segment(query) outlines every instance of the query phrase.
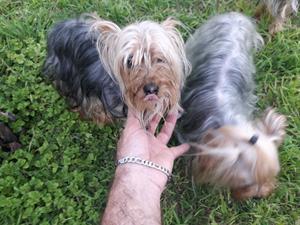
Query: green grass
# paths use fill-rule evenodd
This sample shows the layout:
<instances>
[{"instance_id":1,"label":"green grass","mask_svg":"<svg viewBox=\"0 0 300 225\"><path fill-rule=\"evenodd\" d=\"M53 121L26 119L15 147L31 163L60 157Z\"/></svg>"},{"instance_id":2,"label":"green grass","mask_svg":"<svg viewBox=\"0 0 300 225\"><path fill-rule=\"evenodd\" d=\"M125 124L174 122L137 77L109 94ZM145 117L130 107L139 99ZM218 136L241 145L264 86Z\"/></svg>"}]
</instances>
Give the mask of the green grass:
<instances>
[{"instance_id":1,"label":"green grass","mask_svg":"<svg viewBox=\"0 0 300 225\"><path fill-rule=\"evenodd\" d=\"M45 35L50 26L57 21L75 16L85 12L96 12L102 17L113 21L123 26L137 20L151 19L160 21L169 16L174 16L183 22L191 32L210 16L219 13L229 11L241 11L252 16L255 6L246 0L206 1L176 0L118 0L40 1L36 0L18 1L0 0L0 109L16 114L19 120L8 123L19 136L24 147L12 153L0 152L0 224L97 224L103 212L114 169L114 158L117 140L119 136L119 125L100 127L88 122L79 120L78 115L68 111L65 103L52 86L45 82L41 74L41 67L45 57ZM276 106L281 113L287 115L289 123L286 140L280 151L281 170L277 189L269 198L261 200L251 200L240 203L232 201L227 191L205 187L194 187L187 171L187 158L182 158L177 161L174 170L175 177L164 193L162 200L163 219L167 225L184 224L196 225L201 224L256 224L260 225L300 223L300 55L300 28L279 33L256 57L257 71L257 93L260 99L259 108L263 109L268 106ZM265 38L269 38L267 33L268 19L264 18L259 28ZM185 29L181 29L185 39L189 35ZM293 24L299 25L300 20L295 18Z\"/></svg>"}]
</instances>

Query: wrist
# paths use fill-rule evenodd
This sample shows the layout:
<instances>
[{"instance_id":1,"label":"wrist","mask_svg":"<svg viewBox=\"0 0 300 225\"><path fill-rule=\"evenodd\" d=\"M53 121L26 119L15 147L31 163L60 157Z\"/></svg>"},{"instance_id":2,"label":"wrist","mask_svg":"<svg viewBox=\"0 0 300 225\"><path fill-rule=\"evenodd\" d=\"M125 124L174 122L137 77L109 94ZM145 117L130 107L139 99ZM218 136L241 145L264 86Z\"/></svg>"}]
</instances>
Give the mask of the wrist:
<instances>
[{"instance_id":1,"label":"wrist","mask_svg":"<svg viewBox=\"0 0 300 225\"><path fill-rule=\"evenodd\" d=\"M136 164L130 163L125 163L127 164L118 165L116 169L115 175L115 179L126 182L127 184L136 189L139 191L139 189L143 192L151 193L153 195L160 196L164 189L166 185L168 178L164 173L160 171L153 168L150 168L143 165Z\"/></svg>"},{"instance_id":2,"label":"wrist","mask_svg":"<svg viewBox=\"0 0 300 225\"><path fill-rule=\"evenodd\" d=\"M161 224L160 198L163 189L148 179L148 175L145 169L151 169L149 168L144 168L140 165L128 164L123 165L119 165L116 169L114 180L109 194L109 198L105 212L102 219L102 224L157 224L157 225Z\"/></svg>"}]
</instances>

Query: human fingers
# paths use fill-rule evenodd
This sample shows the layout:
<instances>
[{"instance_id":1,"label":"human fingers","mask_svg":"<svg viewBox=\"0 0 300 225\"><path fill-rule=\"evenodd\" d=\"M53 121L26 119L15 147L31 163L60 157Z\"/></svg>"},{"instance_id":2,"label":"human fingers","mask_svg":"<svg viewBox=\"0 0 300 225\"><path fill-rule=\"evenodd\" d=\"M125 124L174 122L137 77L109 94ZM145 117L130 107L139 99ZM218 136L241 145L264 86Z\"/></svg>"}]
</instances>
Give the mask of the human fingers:
<instances>
[{"instance_id":1,"label":"human fingers","mask_svg":"<svg viewBox=\"0 0 300 225\"><path fill-rule=\"evenodd\" d=\"M152 120L149 125L148 131L152 134L155 134L155 132L159 123L161 119L161 116L157 115L152 119Z\"/></svg>"},{"instance_id":2,"label":"human fingers","mask_svg":"<svg viewBox=\"0 0 300 225\"><path fill-rule=\"evenodd\" d=\"M190 145L185 143L175 147L171 147L170 150L171 151L174 158L175 159L177 158L188 151L190 147Z\"/></svg>"},{"instance_id":3,"label":"human fingers","mask_svg":"<svg viewBox=\"0 0 300 225\"><path fill-rule=\"evenodd\" d=\"M177 120L178 112L172 112L174 113L169 113L165 121L160 133L158 134L157 139L163 143L163 144L167 144L171 137Z\"/></svg>"}]
</instances>

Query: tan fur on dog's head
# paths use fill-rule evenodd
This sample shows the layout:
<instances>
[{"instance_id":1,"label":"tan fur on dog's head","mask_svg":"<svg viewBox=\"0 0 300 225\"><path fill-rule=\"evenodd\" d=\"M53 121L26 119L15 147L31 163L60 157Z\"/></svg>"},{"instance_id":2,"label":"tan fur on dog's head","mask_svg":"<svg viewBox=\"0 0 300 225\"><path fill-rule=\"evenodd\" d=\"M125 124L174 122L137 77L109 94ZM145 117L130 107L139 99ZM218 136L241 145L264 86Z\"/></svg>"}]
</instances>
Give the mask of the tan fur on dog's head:
<instances>
[{"instance_id":1,"label":"tan fur on dog's head","mask_svg":"<svg viewBox=\"0 0 300 225\"><path fill-rule=\"evenodd\" d=\"M119 85L126 104L137 112L140 115L141 121L145 126L154 115L159 114L162 116L172 109L179 109L180 92L187 74L189 73L190 67L185 55L183 38L175 27L181 23L170 18L159 24L151 21L146 21L129 25L122 29L112 22L101 20L97 20L92 27L95 29L100 30L101 34L98 41L98 48L102 62L105 68L112 77Z\"/></svg>"},{"instance_id":2,"label":"tan fur on dog's head","mask_svg":"<svg viewBox=\"0 0 300 225\"><path fill-rule=\"evenodd\" d=\"M262 118L254 124L242 124L238 126L224 126L218 129L208 131L199 144L194 145L194 149L200 153L193 160L193 175L196 181L203 183L208 183L216 185L225 186L231 188L235 198L242 199L252 197L263 197L267 195L273 190L276 176L280 169L277 150L279 146L283 141L285 133L286 121L284 116L276 113L273 109L269 109ZM259 137L254 145L249 141L253 135L257 135Z\"/></svg>"}]
</instances>

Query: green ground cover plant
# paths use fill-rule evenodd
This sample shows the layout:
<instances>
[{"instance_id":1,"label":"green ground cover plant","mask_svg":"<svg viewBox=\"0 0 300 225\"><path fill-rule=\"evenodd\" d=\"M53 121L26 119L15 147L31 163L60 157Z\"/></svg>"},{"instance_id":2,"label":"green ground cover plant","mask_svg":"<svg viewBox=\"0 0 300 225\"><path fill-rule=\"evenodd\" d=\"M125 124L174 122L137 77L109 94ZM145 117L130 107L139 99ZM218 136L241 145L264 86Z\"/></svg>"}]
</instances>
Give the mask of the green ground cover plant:
<instances>
[{"instance_id":1,"label":"green ground cover plant","mask_svg":"<svg viewBox=\"0 0 300 225\"><path fill-rule=\"evenodd\" d=\"M45 56L46 34L49 28L56 22L63 19L74 17L87 12L97 12L100 17L111 20L122 26L137 20L150 19L160 21L171 15L185 23L187 29L181 29L184 38L188 38L188 32L192 32L211 15L231 11L239 11L249 15L254 15L255 1L239 0L228 0L224 1L212 0L201 1L191 0L100 0L74 1L68 0L42 1L34 0L18 1L0 0L0 109L14 113L17 117L16 122L8 122L4 117L0 117L0 122L7 122L12 129L20 138L23 148L11 153L0 150L0 224L37 224L41 225L52 224L97 224L105 207L107 195L114 171L114 160L116 145L120 131L120 124L100 127L92 123L80 120L77 114L68 111L66 103L42 76L41 69ZM292 20L293 27L277 34L271 41L267 42L263 50L256 56L257 74L257 92L259 99L258 108L262 109L272 105L288 117L287 137L284 144L280 149L281 170L277 189L269 198L261 200L255 199L240 203L232 200L227 190L203 186L199 187L194 186L187 171L188 158L183 157L176 161L174 172L174 177L165 191L162 199L163 221L167 225L230 224L257 224L261 225L278 224L300 224L300 31L299 26L300 22L299 17ZM270 37L267 32L268 18L264 17L258 28L267 41ZM177 144L174 138L171 144Z\"/></svg>"}]
</instances>

